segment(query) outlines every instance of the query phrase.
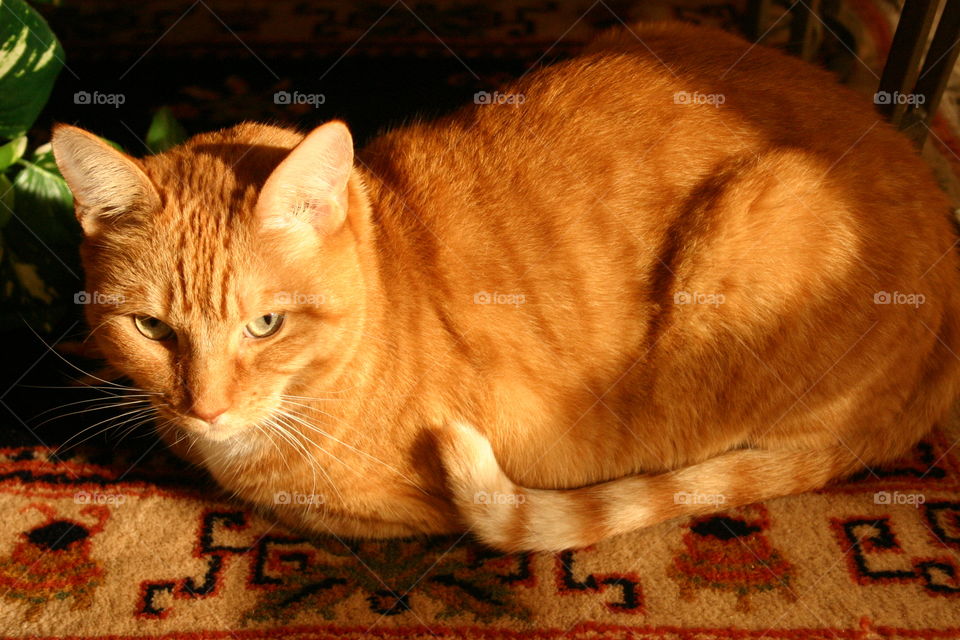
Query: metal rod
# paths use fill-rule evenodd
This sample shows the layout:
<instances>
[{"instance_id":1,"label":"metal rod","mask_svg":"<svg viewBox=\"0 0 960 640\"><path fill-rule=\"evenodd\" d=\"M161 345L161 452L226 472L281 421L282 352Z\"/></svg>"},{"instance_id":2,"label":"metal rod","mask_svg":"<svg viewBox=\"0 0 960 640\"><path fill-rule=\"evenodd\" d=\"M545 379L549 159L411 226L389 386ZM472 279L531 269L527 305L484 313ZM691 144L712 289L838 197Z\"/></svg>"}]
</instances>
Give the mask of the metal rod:
<instances>
[{"instance_id":1,"label":"metal rod","mask_svg":"<svg viewBox=\"0 0 960 640\"><path fill-rule=\"evenodd\" d=\"M821 0L809 0L805 3L801 2L796 4L791 12L790 33L790 41L788 45L788 51L804 60L810 61L813 57L816 47L816 21L813 17L819 13Z\"/></svg>"},{"instance_id":2,"label":"metal rod","mask_svg":"<svg viewBox=\"0 0 960 640\"><path fill-rule=\"evenodd\" d=\"M960 52L960 0L947 0L913 93L912 102L901 123L901 127L921 148L925 140L929 129L925 125L931 122L936 112Z\"/></svg>"},{"instance_id":3,"label":"metal rod","mask_svg":"<svg viewBox=\"0 0 960 640\"><path fill-rule=\"evenodd\" d=\"M939 1L935 0L906 0L898 24L878 88L877 101L878 110L892 122L895 126L899 126L908 105L897 99L897 96L910 94L920 72L920 64Z\"/></svg>"}]
</instances>

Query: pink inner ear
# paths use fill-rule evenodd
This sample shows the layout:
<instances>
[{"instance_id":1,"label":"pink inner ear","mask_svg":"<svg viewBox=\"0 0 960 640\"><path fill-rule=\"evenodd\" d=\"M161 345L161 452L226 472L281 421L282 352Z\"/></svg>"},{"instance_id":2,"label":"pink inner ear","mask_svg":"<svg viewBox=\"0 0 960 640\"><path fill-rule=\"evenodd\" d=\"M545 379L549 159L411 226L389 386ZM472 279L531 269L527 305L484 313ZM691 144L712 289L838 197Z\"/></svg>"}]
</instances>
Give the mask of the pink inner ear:
<instances>
[{"instance_id":1,"label":"pink inner ear","mask_svg":"<svg viewBox=\"0 0 960 640\"><path fill-rule=\"evenodd\" d=\"M304 198L295 204L296 210L293 216L301 220L322 226L326 226L326 222L330 217L335 215L332 202L322 200L315 198Z\"/></svg>"},{"instance_id":2,"label":"pink inner ear","mask_svg":"<svg viewBox=\"0 0 960 640\"><path fill-rule=\"evenodd\" d=\"M309 221L322 231L329 233L337 230L344 223L348 206L348 183L353 167L353 154L352 137L343 122L334 121L316 128L283 160L266 181L258 200L257 209L267 227L282 227L301 221Z\"/></svg>"}]
</instances>

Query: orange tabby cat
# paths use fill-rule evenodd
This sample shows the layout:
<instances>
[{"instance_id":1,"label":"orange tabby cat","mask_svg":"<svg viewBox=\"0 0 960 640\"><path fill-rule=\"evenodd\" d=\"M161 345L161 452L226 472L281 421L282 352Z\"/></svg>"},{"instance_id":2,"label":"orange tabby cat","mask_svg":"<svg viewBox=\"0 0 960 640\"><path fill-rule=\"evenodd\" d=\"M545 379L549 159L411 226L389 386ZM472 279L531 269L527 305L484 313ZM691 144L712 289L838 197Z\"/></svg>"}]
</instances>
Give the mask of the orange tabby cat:
<instances>
[{"instance_id":1,"label":"orange tabby cat","mask_svg":"<svg viewBox=\"0 0 960 640\"><path fill-rule=\"evenodd\" d=\"M960 377L960 282L947 201L909 143L880 119L867 101L836 85L826 71L720 32L679 24L653 24L605 37L584 56L532 73L482 104L388 133L355 154L346 125L330 122L307 134L248 123L200 136L161 155L133 160L76 127L57 126L53 140L57 161L71 187L85 236L82 254L90 290L121 297L120 305L88 305L88 320L105 359L152 396L164 439L211 472L222 486L300 529L359 537L470 531L501 549L565 549L672 518L800 492L903 454L940 419L957 394Z\"/></svg>"}]
</instances>

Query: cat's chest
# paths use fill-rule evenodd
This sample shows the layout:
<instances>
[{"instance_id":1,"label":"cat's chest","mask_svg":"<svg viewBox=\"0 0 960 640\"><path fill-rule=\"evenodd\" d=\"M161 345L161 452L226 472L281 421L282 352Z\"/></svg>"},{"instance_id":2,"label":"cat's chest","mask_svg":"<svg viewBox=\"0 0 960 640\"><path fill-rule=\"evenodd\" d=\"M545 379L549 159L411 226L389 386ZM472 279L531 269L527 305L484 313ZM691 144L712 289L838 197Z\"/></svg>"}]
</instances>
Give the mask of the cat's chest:
<instances>
[{"instance_id":1,"label":"cat's chest","mask_svg":"<svg viewBox=\"0 0 960 640\"><path fill-rule=\"evenodd\" d=\"M242 434L236 437L223 441L201 441L196 444L195 451L201 462L220 485L248 499L259 500L261 495L273 491L285 483L291 483L291 458L276 450L270 450L268 444L251 435Z\"/></svg>"}]
</instances>

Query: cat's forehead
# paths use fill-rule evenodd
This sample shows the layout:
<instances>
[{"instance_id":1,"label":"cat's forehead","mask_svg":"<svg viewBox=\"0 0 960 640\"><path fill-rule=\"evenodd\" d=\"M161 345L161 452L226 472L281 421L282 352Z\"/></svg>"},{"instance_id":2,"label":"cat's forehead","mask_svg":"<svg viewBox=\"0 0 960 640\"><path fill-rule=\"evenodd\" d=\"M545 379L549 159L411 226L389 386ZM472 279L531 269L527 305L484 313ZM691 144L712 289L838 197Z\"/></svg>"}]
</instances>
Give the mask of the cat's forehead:
<instances>
[{"instance_id":1,"label":"cat's forehead","mask_svg":"<svg viewBox=\"0 0 960 640\"><path fill-rule=\"evenodd\" d=\"M216 219L228 224L242 214L253 209L259 192L268 174L259 175L230 163L228 158L208 154L180 152L159 158L145 166L145 171L159 192L163 205L162 210L157 212L158 222L172 222L170 232L177 233L179 229L185 232L195 231L196 225Z\"/></svg>"},{"instance_id":2,"label":"cat's forehead","mask_svg":"<svg viewBox=\"0 0 960 640\"><path fill-rule=\"evenodd\" d=\"M144 228L107 245L107 250L97 255L90 271L94 286L117 293L139 305L137 312L156 316L183 326L199 328L210 322L239 319L245 315L248 306L257 306L256 293L271 285L263 275L268 272L261 267L265 261L252 233L243 225L225 215L206 209L195 208L190 214L181 214L178 221L152 221Z\"/></svg>"},{"instance_id":3,"label":"cat's forehead","mask_svg":"<svg viewBox=\"0 0 960 640\"><path fill-rule=\"evenodd\" d=\"M244 124L232 128L193 137L184 144L164 153L142 159L143 169L157 188L165 205L165 213L183 213L190 216L196 211L232 213L251 208L261 188L269 175L303 136L292 131L264 125Z\"/></svg>"}]
</instances>

